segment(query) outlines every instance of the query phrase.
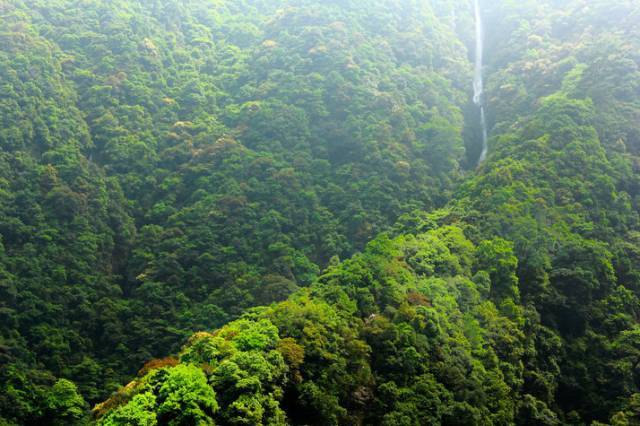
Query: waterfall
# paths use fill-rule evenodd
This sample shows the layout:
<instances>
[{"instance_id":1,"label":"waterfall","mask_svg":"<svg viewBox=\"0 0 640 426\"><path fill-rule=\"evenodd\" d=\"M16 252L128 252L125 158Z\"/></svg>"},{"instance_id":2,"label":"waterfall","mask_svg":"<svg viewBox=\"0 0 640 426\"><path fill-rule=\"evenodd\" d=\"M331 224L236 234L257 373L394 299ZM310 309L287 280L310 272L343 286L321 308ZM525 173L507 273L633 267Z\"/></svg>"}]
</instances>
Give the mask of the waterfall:
<instances>
[{"instance_id":1,"label":"waterfall","mask_svg":"<svg viewBox=\"0 0 640 426\"><path fill-rule=\"evenodd\" d=\"M485 114L484 101L483 63L484 49L484 31L482 17L480 7L479 0L474 0L475 6L475 27L476 39L475 64L473 86L474 90L473 101L475 105L479 107L480 111L480 122L482 130L482 151L478 161L480 165L486 158L488 151L486 118Z\"/></svg>"},{"instance_id":2,"label":"waterfall","mask_svg":"<svg viewBox=\"0 0 640 426\"><path fill-rule=\"evenodd\" d=\"M480 104L480 115L481 119L480 120L482 131L482 149L481 154L478 160L478 164L482 164L485 160L487 156L488 152L488 139L486 122L484 106Z\"/></svg>"}]
</instances>

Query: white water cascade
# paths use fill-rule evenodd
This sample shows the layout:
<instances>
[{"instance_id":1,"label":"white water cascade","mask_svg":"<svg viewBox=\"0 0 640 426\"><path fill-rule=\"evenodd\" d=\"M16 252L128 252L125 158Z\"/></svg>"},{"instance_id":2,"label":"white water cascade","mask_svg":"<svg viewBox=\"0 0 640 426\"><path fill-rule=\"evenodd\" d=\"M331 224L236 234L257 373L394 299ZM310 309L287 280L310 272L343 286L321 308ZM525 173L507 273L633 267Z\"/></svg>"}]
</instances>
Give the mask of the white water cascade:
<instances>
[{"instance_id":1,"label":"white water cascade","mask_svg":"<svg viewBox=\"0 0 640 426\"><path fill-rule=\"evenodd\" d=\"M479 107L482 133L482 151L478 161L480 165L486 158L488 151L488 141L484 102L483 62L484 38L484 31L482 17L480 7L479 0L474 0L475 4L475 24L476 40L475 63L475 67L473 84L474 92L473 101L475 105Z\"/></svg>"}]
</instances>

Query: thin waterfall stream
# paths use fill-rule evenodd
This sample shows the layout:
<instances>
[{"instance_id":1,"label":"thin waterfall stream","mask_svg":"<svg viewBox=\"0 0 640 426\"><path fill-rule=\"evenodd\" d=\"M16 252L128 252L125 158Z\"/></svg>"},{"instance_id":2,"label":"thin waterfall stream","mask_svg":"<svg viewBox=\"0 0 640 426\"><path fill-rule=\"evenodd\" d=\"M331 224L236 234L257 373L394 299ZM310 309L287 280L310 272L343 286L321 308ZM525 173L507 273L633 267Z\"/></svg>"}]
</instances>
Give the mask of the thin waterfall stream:
<instances>
[{"instance_id":1,"label":"thin waterfall stream","mask_svg":"<svg viewBox=\"0 0 640 426\"><path fill-rule=\"evenodd\" d=\"M484 99L483 65L484 49L484 32L482 16L480 8L480 0L474 0L475 6L475 28L476 38L475 61L473 86L474 90L473 101L476 106L480 108L480 121L482 132L482 150L478 161L478 165L484 162L487 156L488 150L488 141Z\"/></svg>"}]
</instances>

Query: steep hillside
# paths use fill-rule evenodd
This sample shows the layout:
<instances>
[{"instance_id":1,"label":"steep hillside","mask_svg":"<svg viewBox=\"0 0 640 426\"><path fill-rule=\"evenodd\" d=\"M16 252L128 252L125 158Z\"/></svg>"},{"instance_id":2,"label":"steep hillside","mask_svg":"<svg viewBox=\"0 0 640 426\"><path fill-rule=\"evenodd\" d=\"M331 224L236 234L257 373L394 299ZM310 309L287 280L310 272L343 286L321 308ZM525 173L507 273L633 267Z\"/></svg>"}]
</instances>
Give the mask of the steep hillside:
<instances>
[{"instance_id":1,"label":"steep hillside","mask_svg":"<svg viewBox=\"0 0 640 426\"><path fill-rule=\"evenodd\" d=\"M348 257L405 212L443 206L460 178L462 106L466 100L468 65L465 49L448 22L441 22L430 6L415 2L400 7L392 2L184 1L33 1L0 1L1 162L0 233L2 382L12 390L0 397L3 415L19 419L43 416L41 395L60 377L72 379L88 402L104 399L149 359L175 352L194 330L218 327L250 307L285 299L292 291L309 284L334 256Z\"/></svg>"},{"instance_id":2,"label":"steep hillside","mask_svg":"<svg viewBox=\"0 0 640 426\"><path fill-rule=\"evenodd\" d=\"M289 422L297 424L589 424L593 421L609 421L613 424L635 424L640 420L638 384L640 292L638 237L638 158L639 104L637 30L638 7L630 3L616 6L615 15L603 10L607 1L587 9L582 2L559 8L550 3L499 5L485 10L489 22L502 22L490 39L487 103L492 128L489 159L458 191L450 206L433 214L405 214L394 229L395 237L380 236L365 252L338 266L330 267L311 289L291 297L287 302L248 314L238 323L232 323L211 334L196 334L174 362L201 367L219 404L215 411L194 414L226 424L240 423L253 413L252 423ZM95 411L103 423L155 411L161 423L178 415L162 410L165 396L152 390L172 368L152 369ZM216 349L227 345L249 353L273 353L284 358L288 375L266 379L235 359L237 353ZM263 347L244 347L245 335L256 327L273 327L273 341ZM135 395L157 395L157 402L144 408L133 402L113 408L114 400L137 401ZM250 378L263 384L257 388L245 388L242 383ZM283 412L260 409L274 402ZM231 370L235 379L221 380ZM241 411L251 405L257 410Z\"/></svg>"},{"instance_id":3,"label":"steep hillside","mask_svg":"<svg viewBox=\"0 0 640 426\"><path fill-rule=\"evenodd\" d=\"M282 424L479 425L640 424L640 6L632 1L481 1L485 27L485 97L489 135L488 159L473 170L480 149L477 110L472 101L473 5L466 1L212 1L148 2L0 2L2 96L0 226L1 368L0 423L121 424ZM88 416L86 402L99 402Z\"/></svg>"}]
</instances>

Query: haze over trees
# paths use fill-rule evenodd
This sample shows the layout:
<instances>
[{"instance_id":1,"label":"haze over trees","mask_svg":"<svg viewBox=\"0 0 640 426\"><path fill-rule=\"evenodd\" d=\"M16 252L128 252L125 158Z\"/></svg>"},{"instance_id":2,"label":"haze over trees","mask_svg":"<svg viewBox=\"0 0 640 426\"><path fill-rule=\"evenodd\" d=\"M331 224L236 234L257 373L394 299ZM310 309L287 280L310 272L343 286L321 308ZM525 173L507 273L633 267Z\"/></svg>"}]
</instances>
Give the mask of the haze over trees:
<instances>
[{"instance_id":1,"label":"haze over trees","mask_svg":"<svg viewBox=\"0 0 640 426\"><path fill-rule=\"evenodd\" d=\"M395 1L391 0L0 0L0 425L287 425L562 425L640 425L640 4L632 0L480 1L484 25L484 103L489 134L488 158L476 168L482 145L479 111L473 101L475 20L472 0Z\"/></svg>"}]
</instances>

